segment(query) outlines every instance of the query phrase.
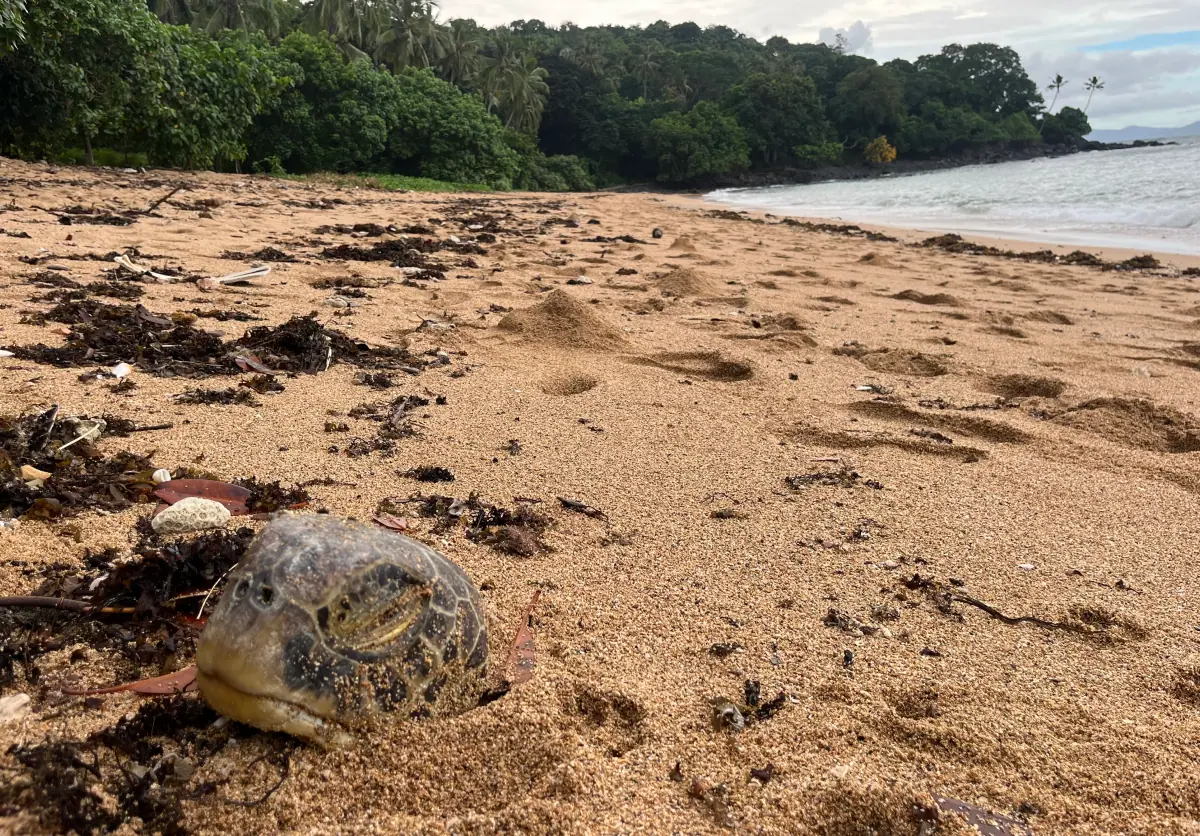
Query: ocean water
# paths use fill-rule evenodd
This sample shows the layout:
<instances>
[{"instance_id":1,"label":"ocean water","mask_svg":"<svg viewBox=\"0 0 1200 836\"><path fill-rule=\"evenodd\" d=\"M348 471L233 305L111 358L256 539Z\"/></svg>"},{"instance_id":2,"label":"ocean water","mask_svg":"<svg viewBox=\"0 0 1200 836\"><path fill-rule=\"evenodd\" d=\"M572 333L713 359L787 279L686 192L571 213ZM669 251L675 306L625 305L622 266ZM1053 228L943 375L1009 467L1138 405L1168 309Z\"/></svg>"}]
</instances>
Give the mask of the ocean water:
<instances>
[{"instance_id":1,"label":"ocean water","mask_svg":"<svg viewBox=\"0 0 1200 836\"><path fill-rule=\"evenodd\" d=\"M722 190L706 195L704 199L740 208L764 210L776 214L891 226L938 232L953 232L1085 247L1106 246L1200 255L1200 137L1186 137L1174 146L1076 154L1058 158L965 167L933 172L856 181L838 181L795 186Z\"/></svg>"}]
</instances>

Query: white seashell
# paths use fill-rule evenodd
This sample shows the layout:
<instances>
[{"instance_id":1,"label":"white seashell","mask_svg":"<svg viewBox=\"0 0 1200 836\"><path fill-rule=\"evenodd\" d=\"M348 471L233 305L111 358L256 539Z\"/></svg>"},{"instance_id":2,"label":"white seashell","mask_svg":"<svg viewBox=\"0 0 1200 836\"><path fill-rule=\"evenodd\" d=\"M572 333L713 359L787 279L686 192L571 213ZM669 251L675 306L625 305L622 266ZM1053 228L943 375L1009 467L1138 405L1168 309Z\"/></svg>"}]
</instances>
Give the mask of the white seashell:
<instances>
[{"instance_id":1,"label":"white seashell","mask_svg":"<svg viewBox=\"0 0 1200 836\"><path fill-rule=\"evenodd\" d=\"M132 367L127 363L122 362L108 370L113 376L119 379L122 379L128 376L132 371Z\"/></svg>"},{"instance_id":2,"label":"white seashell","mask_svg":"<svg viewBox=\"0 0 1200 836\"><path fill-rule=\"evenodd\" d=\"M213 500L197 497L186 497L165 509L152 518L151 525L155 533L170 534L185 533L223 527L231 517L230 511L222 504Z\"/></svg>"},{"instance_id":3,"label":"white seashell","mask_svg":"<svg viewBox=\"0 0 1200 836\"><path fill-rule=\"evenodd\" d=\"M16 356L13 352L6 350L0 350L0 358L11 357Z\"/></svg>"},{"instance_id":4,"label":"white seashell","mask_svg":"<svg viewBox=\"0 0 1200 836\"><path fill-rule=\"evenodd\" d=\"M157 484L161 484L172 480L172 476L169 470L163 469L156 469L152 475L152 480Z\"/></svg>"}]
</instances>

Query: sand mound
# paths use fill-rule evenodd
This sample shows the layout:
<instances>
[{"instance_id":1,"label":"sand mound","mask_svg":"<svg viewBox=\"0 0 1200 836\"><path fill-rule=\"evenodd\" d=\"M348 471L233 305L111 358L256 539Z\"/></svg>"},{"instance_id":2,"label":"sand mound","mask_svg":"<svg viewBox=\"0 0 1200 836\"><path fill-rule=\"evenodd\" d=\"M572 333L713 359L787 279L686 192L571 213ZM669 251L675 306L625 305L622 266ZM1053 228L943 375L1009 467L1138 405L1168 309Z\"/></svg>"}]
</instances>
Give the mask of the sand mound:
<instances>
[{"instance_id":1,"label":"sand mound","mask_svg":"<svg viewBox=\"0 0 1200 836\"><path fill-rule=\"evenodd\" d=\"M1039 310L1024 315L1024 318L1033 321L1063 325L1071 325L1075 322L1069 317L1056 311L1046 310Z\"/></svg>"},{"instance_id":2,"label":"sand mound","mask_svg":"<svg viewBox=\"0 0 1200 836\"><path fill-rule=\"evenodd\" d=\"M1066 390L1067 384L1056 379L1022 374L1009 374L990 377L985 381L984 389L1007 399L1014 399L1032 397L1057 398Z\"/></svg>"},{"instance_id":3,"label":"sand mound","mask_svg":"<svg viewBox=\"0 0 1200 836\"><path fill-rule=\"evenodd\" d=\"M1053 416L1053 422L1098 434L1121 445L1154 452L1175 453L1200 452L1200 421L1193 415L1143 399L1117 398L1095 398Z\"/></svg>"},{"instance_id":4,"label":"sand mound","mask_svg":"<svg viewBox=\"0 0 1200 836\"><path fill-rule=\"evenodd\" d=\"M664 353L648 357L634 358L630 361L636 364L651 366L694 377L724 382L731 382L749 379L754 374L752 365L746 362L722 357L720 353L715 352L692 352Z\"/></svg>"},{"instance_id":5,"label":"sand mound","mask_svg":"<svg viewBox=\"0 0 1200 836\"><path fill-rule=\"evenodd\" d=\"M858 260L859 263L866 264L873 266L889 268L897 268L897 265L887 257L875 252L868 252L860 257Z\"/></svg>"},{"instance_id":6,"label":"sand mound","mask_svg":"<svg viewBox=\"0 0 1200 836\"><path fill-rule=\"evenodd\" d=\"M653 277L653 281L665 295L680 297L687 296L716 296L723 290L721 283L705 273L689 268L679 268Z\"/></svg>"},{"instance_id":7,"label":"sand mound","mask_svg":"<svg viewBox=\"0 0 1200 836\"><path fill-rule=\"evenodd\" d=\"M690 238L684 236L680 236L673 242L669 248L670 252L691 253L696 252L696 248L693 242Z\"/></svg>"},{"instance_id":8,"label":"sand mound","mask_svg":"<svg viewBox=\"0 0 1200 836\"><path fill-rule=\"evenodd\" d=\"M925 305L942 305L957 306L962 304L955 296L945 293L926 294L915 290L910 289L894 294L891 298L900 300L909 301Z\"/></svg>"},{"instance_id":9,"label":"sand mound","mask_svg":"<svg viewBox=\"0 0 1200 836\"><path fill-rule=\"evenodd\" d=\"M543 393L558 396L567 396L581 394L591 390L601 383L599 378L585 374L574 373L566 375L552 377L543 381L539 387Z\"/></svg>"},{"instance_id":10,"label":"sand mound","mask_svg":"<svg viewBox=\"0 0 1200 836\"><path fill-rule=\"evenodd\" d=\"M498 324L500 329L519 334L527 340L554 344L566 348L581 348L595 351L615 350L625 345L625 339L616 329L582 303L561 290L554 290L538 305L508 313Z\"/></svg>"},{"instance_id":11,"label":"sand mound","mask_svg":"<svg viewBox=\"0 0 1200 836\"><path fill-rule=\"evenodd\" d=\"M871 350L863 346L851 345L834 349L834 355L851 356L858 360L869 369L879 372L925 377L933 377L948 374L949 368L938 359L909 349L895 349L887 348Z\"/></svg>"}]
</instances>

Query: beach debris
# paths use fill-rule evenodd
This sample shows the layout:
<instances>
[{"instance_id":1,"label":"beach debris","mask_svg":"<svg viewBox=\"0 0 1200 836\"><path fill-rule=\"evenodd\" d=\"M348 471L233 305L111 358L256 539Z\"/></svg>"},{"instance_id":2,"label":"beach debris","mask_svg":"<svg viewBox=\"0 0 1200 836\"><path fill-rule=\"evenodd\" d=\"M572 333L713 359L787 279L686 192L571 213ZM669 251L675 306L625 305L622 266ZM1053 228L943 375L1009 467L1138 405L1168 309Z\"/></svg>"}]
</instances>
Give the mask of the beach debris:
<instances>
[{"instance_id":1,"label":"beach debris","mask_svg":"<svg viewBox=\"0 0 1200 836\"><path fill-rule=\"evenodd\" d=\"M181 276L155 272L148 268L134 264L130 258L126 255L118 255L113 260L120 267L139 276L149 276L160 283L175 283L187 280Z\"/></svg>"},{"instance_id":2,"label":"beach debris","mask_svg":"<svg viewBox=\"0 0 1200 836\"><path fill-rule=\"evenodd\" d=\"M156 485L160 485L164 483L172 480L172 476L169 470L161 468L154 471L152 475L152 479Z\"/></svg>"},{"instance_id":3,"label":"beach debris","mask_svg":"<svg viewBox=\"0 0 1200 836\"><path fill-rule=\"evenodd\" d=\"M440 466L434 466L427 465L416 467L399 473L398 475L409 478L415 479L422 482L434 483L439 482L450 482L454 481L454 473L448 468Z\"/></svg>"},{"instance_id":4,"label":"beach debris","mask_svg":"<svg viewBox=\"0 0 1200 836\"><path fill-rule=\"evenodd\" d=\"M195 665L189 665L173 673L151 678L109 687L81 690L62 688L64 694L75 696L94 696L125 692L130 692L150 696L162 696L178 694L194 690L197 670Z\"/></svg>"},{"instance_id":5,"label":"beach debris","mask_svg":"<svg viewBox=\"0 0 1200 836\"><path fill-rule=\"evenodd\" d=\"M552 522L548 517L534 509L530 501L518 501L513 509L495 506L473 493L465 501L448 496L415 494L404 502L417 505L419 516L436 518L434 531L447 532L466 520L466 536L468 540L487 545L498 551L516 556L529 557L549 549L541 538ZM376 512L393 512L395 504L385 499Z\"/></svg>"},{"instance_id":6,"label":"beach debris","mask_svg":"<svg viewBox=\"0 0 1200 836\"><path fill-rule=\"evenodd\" d=\"M31 710L30 706L31 698L27 693L16 693L0 698L0 726L20 720L29 714Z\"/></svg>"},{"instance_id":7,"label":"beach debris","mask_svg":"<svg viewBox=\"0 0 1200 836\"><path fill-rule=\"evenodd\" d=\"M839 468L786 477L782 480L791 490L800 490L815 486L833 486L851 488L860 483L874 489L882 489L883 485L875 480L866 480L856 471L842 464Z\"/></svg>"},{"instance_id":8,"label":"beach debris","mask_svg":"<svg viewBox=\"0 0 1200 836\"><path fill-rule=\"evenodd\" d=\"M724 659L736 653L741 653L745 652L744 646L738 642L735 641L731 642L720 642L712 644L708 650L709 654L719 659Z\"/></svg>"},{"instance_id":9,"label":"beach debris","mask_svg":"<svg viewBox=\"0 0 1200 836\"><path fill-rule=\"evenodd\" d=\"M748 519L749 515L742 511L732 508L723 508L721 509L715 509L710 512L710 517L714 519L722 520L743 519Z\"/></svg>"},{"instance_id":10,"label":"beach debris","mask_svg":"<svg viewBox=\"0 0 1200 836\"><path fill-rule=\"evenodd\" d=\"M251 269L233 273L218 277L209 277L198 279L195 286L202 291L211 291L224 286L237 285L251 285L253 279L264 277L270 273L271 268L265 264Z\"/></svg>"},{"instance_id":11,"label":"beach debris","mask_svg":"<svg viewBox=\"0 0 1200 836\"><path fill-rule=\"evenodd\" d=\"M664 234L663 230L659 227L655 227L652 231L652 238L657 239L663 238Z\"/></svg>"},{"instance_id":12,"label":"beach debris","mask_svg":"<svg viewBox=\"0 0 1200 836\"><path fill-rule=\"evenodd\" d=\"M525 610L508 655L505 669L508 673L508 682L512 685L522 684L531 680L536 664L536 657L534 639L532 631L532 613L541 597L541 590L537 589Z\"/></svg>"},{"instance_id":13,"label":"beach debris","mask_svg":"<svg viewBox=\"0 0 1200 836\"><path fill-rule=\"evenodd\" d=\"M237 366L243 371L250 371L252 370L264 375L272 375L281 374L282 372L269 368L264 364L253 354L248 353L236 355L234 359Z\"/></svg>"},{"instance_id":14,"label":"beach debris","mask_svg":"<svg viewBox=\"0 0 1200 836\"><path fill-rule=\"evenodd\" d=\"M126 378L132 372L132 368L128 363L122 362L109 369L109 373L119 380Z\"/></svg>"},{"instance_id":15,"label":"beach debris","mask_svg":"<svg viewBox=\"0 0 1200 836\"><path fill-rule=\"evenodd\" d=\"M172 396L174 402L182 404L211 405L236 405L255 406L259 403L250 389L239 386L222 389L191 389L179 394Z\"/></svg>"},{"instance_id":16,"label":"beach debris","mask_svg":"<svg viewBox=\"0 0 1200 836\"><path fill-rule=\"evenodd\" d=\"M601 510L580 501L560 496L557 498L562 507L567 510L585 515L593 518L607 520L607 515Z\"/></svg>"},{"instance_id":17,"label":"beach debris","mask_svg":"<svg viewBox=\"0 0 1200 836\"><path fill-rule=\"evenodd\" d=\"M372 518L373 521L386 528L396 531L406 531L410 528L407 520L388 513L377 513Z\"/></svg>"},{"instance_id":18,"label":"beach debris","mask_svg":"<svg viewBox=\"0 0 1200 836\"><path fill-rule=\"evenodd\" d=\"M717 697L712 699L712 723L714 728L718 730L730 730L738 733L745 728L746 720L739 707L725 698Z\"/></svg>"},{"instance_id":19,"label":"beach debris","mask_svg":"<svg viewBox=\"0 0 1200 836\"><path fill-rule=\"evenodd\" d=\"M243 486L215 480L203 479L175 479L159 484L153 495L168 504L174 504L189 498L202 498L221 504L231 515L244 515L250 513L249 504L254 495L251 490Z\"/></svg>"},{"instance_id":20,"label":"beach debris","mask_svg":"<svg viewBox=\"0 0 1200 836\"><path fill-rule=\"evenodd\" d=\"M277 380L272 375L262 374L257 374L246 379L240 380L238 385L246 388L260 394L269 394L285 391L285 386Z\"/></svg>"},{"instance_id":21,"label":"beach debris","mask_svg":"<svg viewBox=\"0 0 1200 836\"><path fill-rule=\"evenodd\" d=\"M155 532L161 534L173 534L188 533L222 527L230 520L231 511L222 503L200 497L190 496L181 499L158 512L152 519L151 524Z\"/></svg>"},{"instance_id":22,"label":"beach debris","mask_svg":"<svg viewBox=\"0 0 1200 836\"><path fill-rule=\"evenodd\" d=\"M765 784L771 780L774 774L775 768L773 763L768 763L764 768L756 768L752 767L749 769L750 779L759 781L760 783Z\"/></svg>"}]
</instances>

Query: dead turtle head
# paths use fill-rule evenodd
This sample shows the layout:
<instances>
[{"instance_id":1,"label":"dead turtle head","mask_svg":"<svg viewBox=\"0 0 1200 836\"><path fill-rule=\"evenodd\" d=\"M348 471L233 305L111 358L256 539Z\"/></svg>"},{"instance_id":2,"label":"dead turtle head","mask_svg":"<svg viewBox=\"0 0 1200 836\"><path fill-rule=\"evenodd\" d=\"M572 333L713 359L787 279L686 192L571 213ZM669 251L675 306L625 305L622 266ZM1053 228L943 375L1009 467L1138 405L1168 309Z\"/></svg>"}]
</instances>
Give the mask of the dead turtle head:
<instances>
[{"instance_id":1,"label":"dead turtle head","mask_svg":"<svg viewBox=\"0 0 1200 836\"><path fill-rule=\"evenodd\" d=\"M458 566L424 544L383 529L321 515L281 517L270 522L254 540L243 559L230 576L224 593L201 635L197 648L198 688L208 703L225 716L266 730L287 732L323 744L346 742L355 728L382 717L419 717L460 712L476 704L483 690L487 663L487 628L478 592Z\"/></svg>"}]
</instances>

